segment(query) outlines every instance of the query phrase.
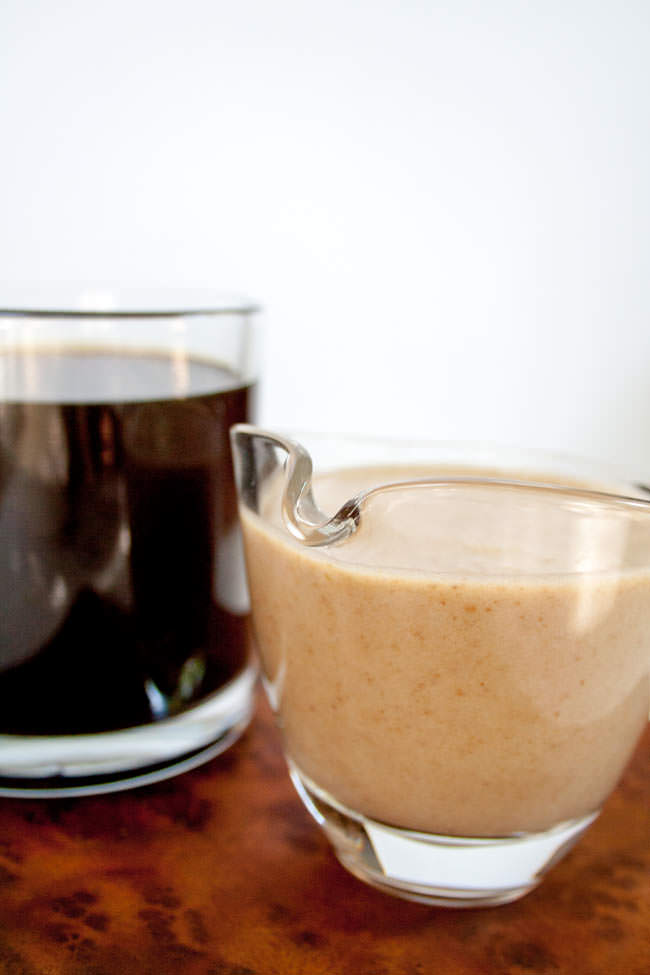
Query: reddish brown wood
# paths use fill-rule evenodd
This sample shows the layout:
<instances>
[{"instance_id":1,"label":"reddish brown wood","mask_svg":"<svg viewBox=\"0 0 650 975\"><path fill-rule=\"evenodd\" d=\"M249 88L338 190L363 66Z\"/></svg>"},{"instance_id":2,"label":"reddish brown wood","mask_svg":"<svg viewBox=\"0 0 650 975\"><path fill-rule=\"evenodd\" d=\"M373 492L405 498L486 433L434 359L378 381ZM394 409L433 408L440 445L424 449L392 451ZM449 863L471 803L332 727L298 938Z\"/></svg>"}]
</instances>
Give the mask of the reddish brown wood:
<instances>
[{"instance_id":1,"label":"reddish brown wood","mask_svg":"<svg viewBox=\"0 0 650 975\"><path fill-rule=\"evenodd\" d=\"M261 702L253 727L230 752L199 770L158 786L101 798L45 801L0 800L0 972L7 975L312 975L474 975L481 973L604 975L648 975L650 968L650 731L646 733L621 784L588 834L535 892L516 904L492 909L462 911L429 908L391 898L356 881L337 864L322 835L303 810L287 778L267 705Z\"/></svg>"}]
</instances>

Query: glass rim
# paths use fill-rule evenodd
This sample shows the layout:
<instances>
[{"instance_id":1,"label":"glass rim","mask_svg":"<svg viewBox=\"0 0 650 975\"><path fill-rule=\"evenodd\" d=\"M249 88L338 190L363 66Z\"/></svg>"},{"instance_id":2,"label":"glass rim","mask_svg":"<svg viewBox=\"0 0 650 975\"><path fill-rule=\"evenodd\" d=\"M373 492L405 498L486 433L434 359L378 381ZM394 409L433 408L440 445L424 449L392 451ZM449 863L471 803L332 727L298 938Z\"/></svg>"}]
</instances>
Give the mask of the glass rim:
<instances>
[{"instance_id":1,"label":"glass rim","mask_svg":"<svg viewBox=\"0 0 650 975\"><path fill-rule=\"evenodd\" d=\"M512 479L477 476L451 476L447 477L426 477L397 482L391 482L371 488L354 496L350 501L359 507L380 494L415 489L457 487L497 489L505 489L516 493L546 496L563 496L566 501L582 501L599 505L627 509L633 508L639 510L650 512L650 499L636 497L619 493L598 490L586 487L576 487L569 485Z\"/></svg>"},{"instance_id":2,"label":"glass rim","mask_svg":"<svg viewBox=\"0 0 650 975\"><path fill-rule=\"evenodd\" d=\"M472 466L476 455L481 462L508 460L510 455L520 454L525 459L538 459L542 461L564 463L573 467L586 466L604 474L634 480L633 476L622 462L604 460L596 456L573 451L569 448L486 439L460 438L438 439L434 437L360 432L356 431L320 430L279 425L275 433L287 440L311 443L315 445L330 444L354 445L394 449L398 452L405 450L418 449L434 451L472 451L472 456L467 465Z\"/></svg>"},{"instance_id":3,"label":"glass rim","mask_svg":"<svg viewBox=\"0 0 650 975\"><path fill-rule=\"evenodd\" d=\"M310 449L324 444L386 448L400 454L413 450L435 454L439 451L446 456L431 458L442 469L440 474L412 478L399 484L467 478L473 482L480 480L558 488L650 504L650 478L644 478L626 465L558 448L487 440L455 439L444 440L431 438L332 431L320 431L280 427L274 431L251 424L235 424L232 430L247 430L283 440L287 446ZM526 461L535 462L532 479L512 477L508 473L490 474L480 471L484 465L508 466ZM338 470L367 466L377 467L392 466L392 461L387 460L366 465L363 461L357 465L344 463ZM561 481L544 481L544 472L569 477L574 483ZM577 478L591 477L599 482L598 486L578 483ZM545 470L545 464L559 464L557 470ZM645 496L639 497L628 492L632 490L642 491ZM463 467L463 472L451 473L459 465ZM430 458L422 456L425 463Z\"/></svg>"},{"instance_id":4,"label":"glass rim","mask_svg":"<svg viewBox=\"0 0 650 975\"><path fill-rule=\"evenodd\" d=\"M113 318L152 319L207 316L248 315L258 313L261 309L257 303L243 296L223 294L203 288L137 287L123 287L111 284L28 286L13 288L0 288L0 318L18 318L109 319Z\"/></svg>"}]
</instances>

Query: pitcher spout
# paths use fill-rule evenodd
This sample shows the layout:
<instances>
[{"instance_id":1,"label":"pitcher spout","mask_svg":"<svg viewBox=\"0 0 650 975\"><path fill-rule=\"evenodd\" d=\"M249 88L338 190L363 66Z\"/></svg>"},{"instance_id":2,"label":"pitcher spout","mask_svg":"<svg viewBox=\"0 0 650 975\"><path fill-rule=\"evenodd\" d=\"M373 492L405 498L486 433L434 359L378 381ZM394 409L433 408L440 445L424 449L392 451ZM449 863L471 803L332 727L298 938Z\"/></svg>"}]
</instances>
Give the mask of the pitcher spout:
<instances>
[{"instance_id":1,"label":"pitcher spout","mask_svg":"<svg viewBox=\"0 0 650 975\"><path fill-rule=\"evenodd\" d=\"M313 463L310 455L304 447L296 441L248 424L236 424L230 431L236 485L241 503L263 517L264 513L264 494L272 488L274 482L280 485L282 518L286 528L299 542L312 547L325 546L344 540L355 530L359 520L359 511L354 501L347 502L331 517L320 510L314 500L312 488Z\"/></svg>"}]
</instances>

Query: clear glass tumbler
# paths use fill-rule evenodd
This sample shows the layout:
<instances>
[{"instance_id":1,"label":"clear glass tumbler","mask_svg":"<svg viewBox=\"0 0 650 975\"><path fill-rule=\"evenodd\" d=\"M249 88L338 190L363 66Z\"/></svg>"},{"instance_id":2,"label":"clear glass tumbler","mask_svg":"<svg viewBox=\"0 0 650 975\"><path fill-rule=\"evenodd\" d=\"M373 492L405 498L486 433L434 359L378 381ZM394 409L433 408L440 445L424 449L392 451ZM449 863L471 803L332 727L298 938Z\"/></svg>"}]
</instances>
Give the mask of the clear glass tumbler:
<instances>
[{"instance_id":1,"label":"clear glass tumbler","mask_svg":"<svg viewBox=\"0 0 650 975\"><path fill-rule=\"evenodd\" d=\"M232 435L254 626L269 697L278 717L292 779L302 800L328 836L340 861L359 878L402 897L450 907L503 904L527 893L593 821L618 780L647 721L650 692L650 501L594 489L614 486L611 473L535 452L462 452L435 446L333 440L317 443L318 462L297 442L249 426L236 426Z\"/></svg>"},{"instance_id":2,"label":"clear glass tumbler","mask_svg":"<svg viewBox=\"0 0 650 975\"><path fill-rule=\"evenodd\" d=\"M57 796L110 791L165 778L205 761L232 743L249 722L255 672L247 641L247 598L228 435L230 424L250 418L254 388L251 329L254 307L242 301L223 302L198 294L157 295L85 293L71 303L37 296L8 301L0 313L0 776L0 794Z\"/></svg>"}]
</instances>

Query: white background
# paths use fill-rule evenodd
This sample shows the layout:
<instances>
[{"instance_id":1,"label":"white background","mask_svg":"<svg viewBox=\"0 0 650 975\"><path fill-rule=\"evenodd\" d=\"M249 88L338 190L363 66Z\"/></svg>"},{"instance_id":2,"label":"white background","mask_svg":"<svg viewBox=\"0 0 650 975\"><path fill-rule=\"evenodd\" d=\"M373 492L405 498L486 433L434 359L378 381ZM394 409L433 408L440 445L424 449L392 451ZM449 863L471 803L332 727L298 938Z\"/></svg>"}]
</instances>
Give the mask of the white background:
<instances>
[{"instance_id":1,"label":"white background","mask_svg":"<svg viewBox=\"0 0 650 975\"><path fill-rule=\"evenodd\" d=\"M200 285L252 295L265 306L261 419L268 425L495 441L569 449L650 472L650 5L647 0L448 0L444 2L265 0L0 0L0 283L106 281L134 285Z\"/></svg>"}]
</instances>

